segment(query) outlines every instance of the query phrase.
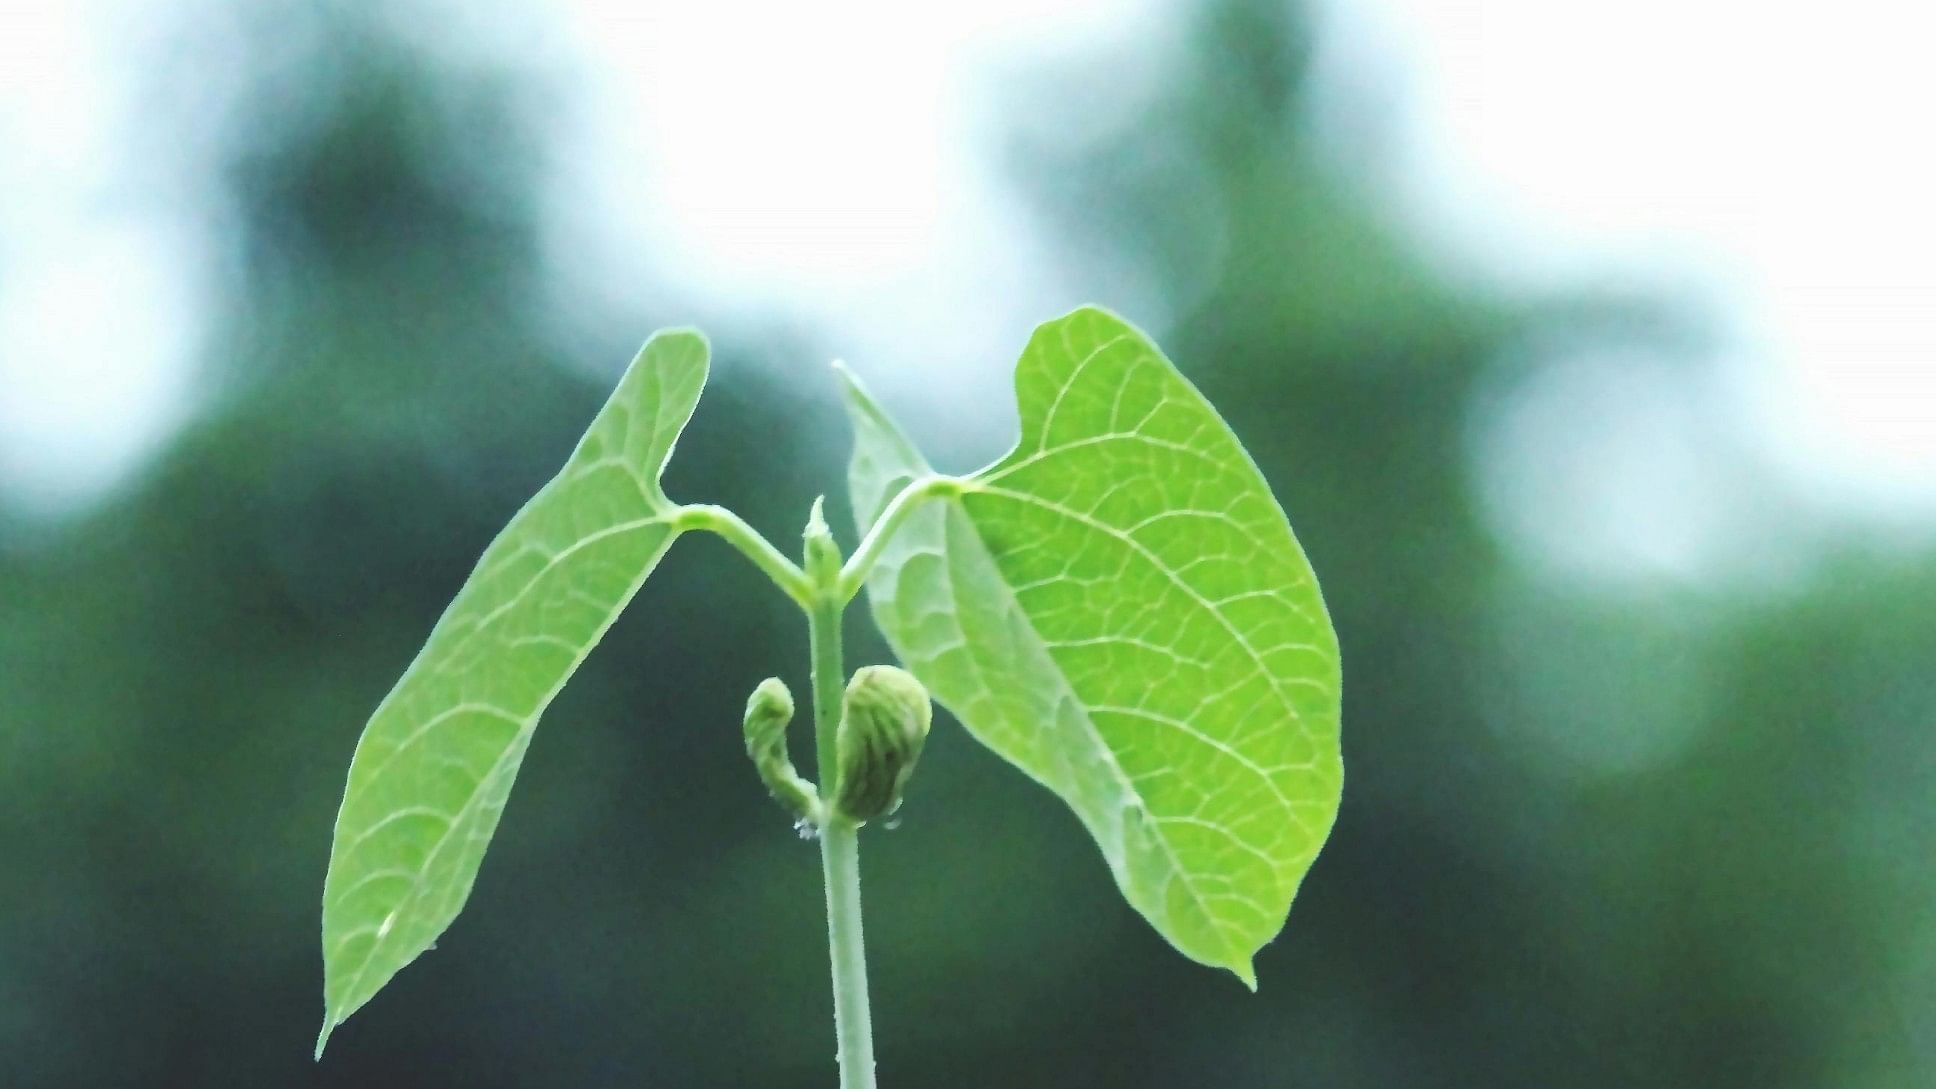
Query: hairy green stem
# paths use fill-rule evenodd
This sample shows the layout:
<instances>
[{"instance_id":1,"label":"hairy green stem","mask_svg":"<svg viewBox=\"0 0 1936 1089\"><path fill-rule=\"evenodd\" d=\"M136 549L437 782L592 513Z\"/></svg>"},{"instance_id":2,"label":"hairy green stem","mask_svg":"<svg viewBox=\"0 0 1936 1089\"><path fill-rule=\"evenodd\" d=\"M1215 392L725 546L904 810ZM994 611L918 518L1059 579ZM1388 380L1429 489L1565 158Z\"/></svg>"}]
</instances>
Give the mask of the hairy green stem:
<instances>
[{"instance_id":1,"label":"hairy green stem","mask_svg":"<svg viewBox=\"0 0 1936 1089\"><path fill-rule=\"evenodd\" d=\"M837 586L840 601L849 601L859 592L887 544L910 515L923 502L932 498L958 495L970 485L969 481L945 475L927 475L914 480L897 493L878 517L839 573Z\"/></svg>"},{"instance_id":2,"label":"hairy green stem","mask_svg":"<svg viewBox=\"0 0 1936 1089\"><path fill-rule=\"evenodd\" d=\"M809 579L803 571L735 513L723 507L710 504L689 504L678 507L672 519L674 527L681 532L692 529L704 530L720 536L744 555L802 608L811 608L814 595Z\"/></svg>"},{"instance_id":3,"label":"hairy green stem","mask_svg":"<svg viewBox=\"0 0 1936 1089\"><path fill-rule=\"evenodd\" d=\"M876 1086L870 1009L863 941L856 826L835 816L821 831L820 839L828 912L837 1045L841 1089L872 1089Z\"/></svg>"},{"instance_id":4,"label":"hairy green stem","mask_svg":"<svg viewBox=\"0 0 1936 1089\"><path fill-rule=\"evenodd\" d=\"M864 952L858 856L858 827L827 808L819 831L826 896L840 1089L875 1089L871 1016ZM844 676L841 620L846 600L837 593L840 570L838 552L816 506L806 539L806 576L813 589L808 609L817 770L830 798L837 789L836 739L842 707Z\"/></svg>"}]
</instances>

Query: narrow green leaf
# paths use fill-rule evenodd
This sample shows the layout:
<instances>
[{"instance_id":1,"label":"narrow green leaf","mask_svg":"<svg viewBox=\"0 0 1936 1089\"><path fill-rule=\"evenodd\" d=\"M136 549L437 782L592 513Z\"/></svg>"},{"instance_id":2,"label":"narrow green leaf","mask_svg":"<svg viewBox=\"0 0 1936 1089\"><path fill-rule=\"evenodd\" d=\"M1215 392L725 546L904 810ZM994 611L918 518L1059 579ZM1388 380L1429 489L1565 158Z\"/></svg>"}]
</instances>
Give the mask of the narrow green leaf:
<instances>
[{"instance_id":1,"label":"narrow green leaf","mask_svg":"<svg viewBox=\"0 0 1936 1089\"><path fill-rule=\"evenodd\" d=\"M376 710L356 749L335 831L324 895L322 928L326 1011L317 1056L334 1029L431 944L462 910L540 715L676 538L675 507L660 490L660 474L700 395L708 370L708 346L697 331L667 331L650 338L559 474L534 496L490 545L406 672Z\"/></svg>"},{"instance_id":2,"label":"narrow green leaf","mask_svg":"<svg viewBox=\"0 0 1936 1089\"><path fill-rule=\"evenodd\" d=\"M1022 437L1011 454L971 478L960 498L919 508L884 552L868 584L875 617L903 661L978 739L1066 800L1096 841L1127 900L1181 952L1203 963L1228 968L1254 988L1253 957L1283 926L1291 901L1333 824L1341 789L1339 650L1312 571L1259 470L1215 411L1142 333L1108 312L1085 308L1037 328L1016 368ZM909 442L856 384L848 398L858 437L849 479L857 518L867 526L902 485L929 470Z\"/></svg>"}]
</instances>

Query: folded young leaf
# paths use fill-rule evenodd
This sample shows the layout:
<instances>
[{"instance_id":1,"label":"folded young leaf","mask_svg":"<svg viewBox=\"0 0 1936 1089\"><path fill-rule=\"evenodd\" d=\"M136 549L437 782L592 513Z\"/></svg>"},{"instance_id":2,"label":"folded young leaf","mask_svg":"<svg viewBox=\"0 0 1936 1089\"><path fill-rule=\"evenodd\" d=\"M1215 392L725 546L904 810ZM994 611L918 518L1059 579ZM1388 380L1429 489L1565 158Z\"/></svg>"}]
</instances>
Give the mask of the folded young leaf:
<instances>
[{"instance_id":1,"label":"folded young leaf","mask_svg":"<svg viewBox=\"0 0 1936 1089\"><path fill-rule=\"evenodd\" d=\"M324 892L322 928L326 1011L317 1056L333 1030L433 942L463 908L540 714L644 581L677 534L659 476L705 385L709 351L696 331L667 331L650 338L559 474L534 496L490 545L406 672L376 710L356 748L335 832Z\"/></svg>"},{"instance_id":2,"label":"folded young leaf","mask_svg":"<svg viewBox=\"0 0 1936 1089\"><path fill-rule=\"evenodd\" d=\"M1112 314L1088 307L1038 327L1016 368L1022 437L1010 455L972 477L959 498L920 507L888 545L868 582L874 615L902 661L978 739L1066 800L1098 843L1124 896L1183 954L1232 971L1254 988L1253 955L1281 929L1295 893L1332 826L1341 790L1339 650L1312 571L1257 467L1216 412L1143 334ZM902 485L930 471L912 445L858 386L850 383L848 401L858 436L849 478L857 519L867 527Z\"/></svg>"}]
</instances>

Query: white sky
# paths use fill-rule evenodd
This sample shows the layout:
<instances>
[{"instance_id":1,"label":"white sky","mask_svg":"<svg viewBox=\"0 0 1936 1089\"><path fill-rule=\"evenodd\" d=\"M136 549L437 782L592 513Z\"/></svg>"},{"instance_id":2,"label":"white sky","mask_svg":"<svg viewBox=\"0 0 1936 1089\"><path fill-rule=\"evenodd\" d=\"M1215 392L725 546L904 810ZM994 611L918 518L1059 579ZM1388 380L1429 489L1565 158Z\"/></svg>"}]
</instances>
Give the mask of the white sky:
<instances>
[{"instance_id":1,"label":"white sky","mask_svg":"<svg viewBox=\"0 0 1936 1089\"><path fill-rule=\"evenodd\" d=\"M1517 278L1591 274L1611 267L1698 284L1722 304L1742 383L1741 400L1787 468L1817 488L1859 502L1928 506L1936 501L1936 152L1931 141L1936 69L1928 60L1936 19L1925 5L1859 0L1834 6L1663 0L1586 4L1515 0L1435 4L1376 0L1338 7L1339 48L1395 77L1406 136L1393 187L1421 227Z\"/></svg>"},{"instance_id":2,"label":"white sky","mask_svg":"<svg viewBox=\"0 0 1936 1089\"><path fill-rule=\"evenodd\" d=\"M1335 0L1322 9L1321 102L1337 103L1333 124L1368 95L1396 121L1379 156L1381 193L1465 274L1527 286L1612 275L1695 287L1717 305L1734 384L1721 400L1804 486L1837 503L1921 521L1936 510L1936 163L1927 146L1936 70L1924 57L1936 20L1913 4L1860 0L1831 9L1747 3ZM553 201L557 249L592 252L590 292L614 290L635 253L723 310L827 325L863 373L999 391L999 364L1032 322L1080 299L1082 286L1055 282L987 162L991 109L1011 73L1147 36L1165 0L998 0L977 5L574 2L563 4L544 45L583 59L593 108L568 149L579 168ZM112 483L182 416L201 303L195 230L161 195L145 201L127 144L133 93L116 61L129 0L11 6L0 3L0 486L49 511L73 506ZM794 168L803 158L842 165L809 174ZM1123 95L1143 93L1126 71Z\"/></svg>"},{"instance_id":3,"label":"white sky","mask_svg":"<svg viewBox=\"0 0 1936 1089\"><path fill-rule=\"evenodd\" d=\"M98 1L37 5L0 0L0 487L39 507L68 508L105 486L166 435L187 407L185 374L199 302L193 284L191 225L131 196L129 183L117 174L128 154L116 146L127 133L127 87L119 83L108 9Z\"/></svg>"}]
</instances>

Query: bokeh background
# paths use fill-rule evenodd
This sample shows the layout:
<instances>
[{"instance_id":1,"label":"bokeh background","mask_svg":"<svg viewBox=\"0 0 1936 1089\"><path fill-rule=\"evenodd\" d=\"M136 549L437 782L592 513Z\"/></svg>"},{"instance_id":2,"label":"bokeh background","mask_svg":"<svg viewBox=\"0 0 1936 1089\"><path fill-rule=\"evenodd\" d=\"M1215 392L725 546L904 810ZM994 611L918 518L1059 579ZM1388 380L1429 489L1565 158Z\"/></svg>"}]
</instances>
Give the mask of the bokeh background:
<instances>
[{"instance_id":1,"label":"bokeh background","mask_svg":"<svg viewBox=\"0 0 1936 1089\"><path fill-rule=\"evenodd\" d=\"M553 470L647 331L695 322L714 338L716 377L669 473L673 496L728 503L776 540L793 540L815 494L838 491L847 438L825 361L844 356L951 470L992 460L1013 434L1006 374L1032 323L1093 299L1149 327L1255 451L1321 574L1346 653L1346 799L1336 833L1260 970L1261 994L1175 956L1122 902L1069 814L943 721L899 829L866 836L867 921L883 1084L906 1086L1928 1087L1936 1067L1936 293L1925 114L1935 92L1911 13L1872 3L1789 15L1761 6L1186 2L801 5L90 0L0 7L0 1085L63 1086L828 1086L834 1074L817 859L762 796L739 750L737 712L754 682L777 670L804 691L804 629L793 610L718 542L682 541L546 718L466 915L311 1062L322 1002L317 909L334 813L355 736L497 527ZM852 661L885 655L857 610Z\"/></svg>"}]
</instances>

